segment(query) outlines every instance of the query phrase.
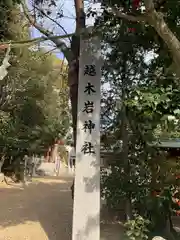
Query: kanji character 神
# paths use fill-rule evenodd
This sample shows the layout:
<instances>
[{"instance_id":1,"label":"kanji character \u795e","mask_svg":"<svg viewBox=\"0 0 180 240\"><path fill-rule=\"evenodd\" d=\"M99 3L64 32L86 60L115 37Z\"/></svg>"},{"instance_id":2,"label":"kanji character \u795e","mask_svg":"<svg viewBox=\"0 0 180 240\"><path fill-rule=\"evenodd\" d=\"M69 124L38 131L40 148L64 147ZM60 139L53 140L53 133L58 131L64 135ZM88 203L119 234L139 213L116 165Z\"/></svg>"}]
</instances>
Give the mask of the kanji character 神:
<instances>
[{"instance_id":1,"label":"kanji character \u795e","mask_svg":"<svg viewBox=\"0 0 180 240\"><path fill-rule=\"evenodd\" d=\"M95 129L95 124L90 120L87 121L85 121L83 129L84 129L84 133L85 132L88 130L91 135L93 129Z\"/></svg>"}]
</instances>

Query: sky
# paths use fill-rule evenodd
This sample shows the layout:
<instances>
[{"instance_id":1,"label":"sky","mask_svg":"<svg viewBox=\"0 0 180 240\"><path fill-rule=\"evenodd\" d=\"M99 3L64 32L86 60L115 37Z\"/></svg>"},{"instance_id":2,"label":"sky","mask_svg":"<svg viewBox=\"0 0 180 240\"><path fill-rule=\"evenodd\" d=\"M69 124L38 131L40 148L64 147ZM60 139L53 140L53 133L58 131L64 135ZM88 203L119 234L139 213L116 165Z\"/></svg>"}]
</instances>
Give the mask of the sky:
<instances>
[{"instance_id":1,"label":"sky","mask_svg":"<svg viewBox=\"0 0 180 240\"><path fill-rule=\"evenodd\" d=\"M64 28L67 33L73 33L75 30L75 13L74 0L56 0L57 7L55 8L54 9L51 16L54 19L56 15L56 12L58 8L63 10L64 17L60 19L58 19L58 23ZM60 35L65 34L63 30L51 21L52 20L47 19L43 24L43 25L46 29L53 30L53 31L56 35ZM46 51L51 51L56 54L59 58L63 59L64 57L60 50L58 49L54 49L56 50L52 51L55 47L51 41L46 41L45 43L41 43L40 47L44 47L48 50ZM38 37L42 35L37 29L33 28L30 29L31 35L31 37L34 38ZM145 62L148 62L152 60L155 56L153 52L146 54L145 57ZM93 24L93 18L89 18L87 19L86 20L86 25L88 25L88 26ZM94 8L99 9L100 9L100 4L91 4ZM85 8L86 10L88 6L89 8L89 2L91 1L88 1L88 5L87 5L85 0ZM31 4L32 0L27 0L30 8ZM68 42L66 38L65 40L68 45Z\"/></svg>"},{"instance_id":2,"label":"sky","mask_svg":"<svg viewBox=\"0 0 180 240\"><path fill-rule=\"evenodd\" d=\"M73 33L75 30L75 13L74 0L57 0L56 2L59 9L62 9L64 17L58 20L58 23L60 23L62 27L66 30L67 33ZM47 29L51 29L56 35L60 35L64 34L64 31L50 20L47 19L44 23L43 21L43 26ZM37 29L33 28L31 28L31 37L33 38L41 36L41 34ZM41 47L46 47L47 51L55 47L52 43L51 41L47 41L45 44L41 44ZM57 49L53 51L58 57L63 58L63 54L60 52L61 51ZM93 21L93 19L92 18L88 18L86 22L87 25L92 25ZM55 18L57 12L57 8L54 8L54 9L51 16L53 17L51 18ZM29 0L29 2L30 4L32 0ZM69 41L65 40L67 44L69 43L67 42ZM97 4L94 6L97 7ZM84 6L87 8L87 5Z\"/></svg>"},{"instance_id":3,"label":"sky","mask_svg":"<svg viewBox=\"0 0 180 240\"><path fill-rule=\"evenodd\" d=\"M57 1L57 6L61 9L63 10L64 17L58 20L58 24L59 22L67 32L70 33L74 32L75 28L75 11L73 3L73 0L61 0ZM57 35L65 34L64 33L62 29L61 29L55 24L50 20L47 19L43 24L44 27L49 30L53 30L53 32ZM31 35L31 37L34 38L38 37L42 35L38 30L33 27L30 29ZM45 46L48 52L51 48L52 50L55 46L52 43L51 41L46 41L46 43L41 44L41 48ZM63 58L63 54L60 52L61 51L57 49L53 51L58 57ZM56 12L57 8L52 12L52 17L53 19L55 15L56 17ZM28 1L31 2L31 1L32 0Z\"/></svg>"}]
</instances>

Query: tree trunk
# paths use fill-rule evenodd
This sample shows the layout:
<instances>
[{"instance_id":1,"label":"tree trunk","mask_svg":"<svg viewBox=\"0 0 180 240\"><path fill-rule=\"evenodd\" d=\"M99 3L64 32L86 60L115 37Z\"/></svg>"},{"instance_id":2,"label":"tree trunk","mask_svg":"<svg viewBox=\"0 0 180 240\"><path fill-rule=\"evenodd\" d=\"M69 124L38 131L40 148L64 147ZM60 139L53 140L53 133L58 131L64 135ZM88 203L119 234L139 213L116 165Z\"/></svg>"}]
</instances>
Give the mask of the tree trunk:
<instances>
[{"instance_id":1,"label":"tree trunk","mask_svg":"<svg viewBox=\"0 0 180 240\"><path fill-rule=\"evenodd\" d=\"M156 11L157 10L152 10L148 15L148 21L158 34L164 41L168 47L172 55L172 57L176 66L175 71L178 76L180 76L179 64L180 62L180 42L171 30L170 30L168 26L164 20L162 14Z\"/></svg>"},{"instance_id":2,"label":"tree trunk","mask_svg":"<svg viewBox=\"0 0 180 240\"><path fill-rule=\"evenodd\" d=\"M70 91L70 96L72 109L73 129L74 146L76 149L76 134L77 116L77 109L78 93L78 89L79 69L79 64L80 44L80 35L77 34L82 30L81 29L85 28L85 20L84 5L83 0L74 0L76 12L76 33L78 33L72 37L71 48L72 58L69 62L68 82L69 83Z\"/></svg>"},{"instance_id":3,"label":"tree trunk","mask_svg":"<svg viewBox=\"0 0 180 240\"><path fill-rule=\"evenodd\" d=\"M78 91L78 87L79 67L78 60L77 60L75 59L70 62L69 63L68 80L70 91L70 96L72 112L73 127L73 131L74 147L76 146L76 134L77 116L77 109ZM78 55L77 58L78 59Z\"/></svg>"},{"instance_id":4,"label":"tree trunk","mask_svg":"<svg viewBox=\"0 0 180 240\"><path fill-rule=\"evenodd\" d=\"M2 156L0 163L0 172L1 174L3 163L4 165L5 157L6 156Z\"/></svg>"},{"instance_id":5,"label":"tree trunk","mask_svg":"<svg viewBox=\"0 0 180 240\"><path fill-rule=\"evenodd\" d=\"M76 29L75 34L72 38L71 44L71 48L69 49L65 43L60 39L55 39L51 38L53 37L52 33L45 29L39 24L35 20L29 13L26 4L22 3L23 10L26 17L32 26L33 26L44 35L52 40L57 47L58 48L63 52L67 60L69 65L68 78L68 82L70 90L70 96L72 111L73 129L74 147L76 147L76 134L77 112L77 107L78 85L78 81L79 65L79 61L80 39L80 34L81 30L85 28L85 20L84 5L84 1L82 0L74 0L74 2L76 13Z\"/></svg>"},{"instance_id":6,"label":"tree trunk","mask_svg":"<svg viewBox=\"0 0 180 240\"><path fill-rule=\"evenodd\" d=\"M126 114L126 108L124 102L126 99L127 84L126 73L126 55L124 55L123 61L122 72L123 70L122 83L122 109L121 113L122 115L121 130L123 145L122 157L124 164L124 168L126 176L126 179L129 178L130 172L130 168L128 156L128 132L127 128L128 126L128 122ZM125 210L126 212L126 219L127 221L132 219L131 193L127 193Z\"/></svg>"},{"instance_id":7,"label":"tree trunk","mask_svg":"<svg viewBox=\"0 0 180 240\"><path fill-rule=\"evenodd\" d=\"M122 156L124 164L124 168L126 176L126 180L129 181L130 171L130 166L128 156L128 139L127 122L126 111L124 106L123 105L122 114L122 133L123 149ZM132 193L128 192L126 198L126 204L125 208L126 214L126 219L127 221L132 219L132 209L131 198L131 194Z\"/></svg>"}]
</instances>

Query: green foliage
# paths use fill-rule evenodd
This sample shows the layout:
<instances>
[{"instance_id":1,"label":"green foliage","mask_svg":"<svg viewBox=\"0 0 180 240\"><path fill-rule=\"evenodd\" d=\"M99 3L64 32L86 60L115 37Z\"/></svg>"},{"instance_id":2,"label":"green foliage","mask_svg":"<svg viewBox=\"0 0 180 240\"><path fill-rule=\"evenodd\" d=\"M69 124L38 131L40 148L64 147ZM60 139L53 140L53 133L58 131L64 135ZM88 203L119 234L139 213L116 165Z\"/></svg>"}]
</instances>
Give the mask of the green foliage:
<instances>
[{"instance_id":1,"label":"green foliage","mask_svg":"<svg viewBox=\"0 0 180 240\"><path fill-rule=\"evenodd\" d=\"M10 121L12 124L9 134L15 134L16 137L15 146L24 151L28 151L30 154L35 153L40 150L44 152L49 145L53 144L56 138L62 138L66 133L68 126L69 117L68 112L68 100L67 95L63 99L60 95L61 90L64 94L67 94L67 85L65 83L62 89L58 85L58 80L67 82L66 78L59 77L59 71L54 71L50 56L45 57L43 52L39 54L34 52L26 52L26 55L21 56L18 63L13 64L9 71L9 77L11 86L13 89L13 95L10 91L11 99L6 104L4 111L9 112ZM16 75L16 82L12 81Z\"/></svg>"},{"instance_id":2,"label":"green foliage","mask_svg":"<svg viewBox=\"0 0 180 240\"><path fill-rule=\"evenodd\" d=\"M178 84L172 78L172 82L168 86L164 86L156 84L150 88L150 86L137 89L131 93L131 97L126 102L128 109L132 112L136 112L136 117L142 127L141 129L148 132L149 130L149 126L151 126L151 131L156 139L159 138L177 138L180 136L179 127L179 115L178 106L180 89Z\"/></svg>"},{"instance_id":3,"label":"green foliage","mask_svg":"<svg viewBox=\"0 0 180 240\"><path fill-rule=\"evenodd\" d=\"M154 64L150 67L156 68L159 72L159 67L161 68L160 72L165 73L169 72L173 73L177 73L177 69L175 69L173 63L174 59L172 51L170 53L169 49L171 49L173 40L169 42L161 38L162 36L157 29L157 27L155 31L155 25L157 24L152 24L148 17L146 15L145 10L144 1L140 0L139 7L135 8L133 5L134 1L125 0L119 1L116 0L110 1L105 0L101 2L103 11L103 14L97 18L96 25L97 23L98 34L103 35L107 30L106 26L109 26L111 30L111 42L116 42L117 40L117 45L122 45L126 46L133 45L136 49L137 45L145 50L152 51L151 53L157 54L157 58L153 58ZM179 40L180 34L179 20L180 8L180 4L179 0L173 0L173 5L171 0L162 1L160 0L154 0L153 2L159 18L163 18L169 29L174 35ZM135 18L143 15L145 18L147 17L147 21L131 21L129 15ZM127 17L115 17L116 14L110 13L111 7L114 12L119 12ZM91 9L90 14L97 16L97 11ZM123 28L125 33L122 39L120 33ZM154 71L150 73L153 78ZM154 20L158 21L158 17L155 17ZM118 36L114 33L120 32ZM118 55L118 50L115 54ZM157 25L161 26L159 25L160 21ZM138 41L135 40L138 38ZM150 16L151 19L151 13Z\"/></svg>"},{"instance_id":4,"label":"green foliage","mask_svg":"<svg viewBox=\"0 0 180 240\"><path fill-rule=\"evenodd\" d=\"M69 126L68 88L67 85L67 74L66 67L61 60L57 59L54 55L45 53L43 49L39 51L33 51L25 47L20 49L12 49L10 61L11 65L8 70L8 75L0 84L1 93L0 102L0 152L5 159L4 168L6 168L16 162L19 164L25 154L31 155L36 154L44 155L47 150L57 139L61 139L65 136ZM10 40L14 39L23 40L29 38L28 28L18 8L10 4L5 6L7 11L5 13L7 18L4 19L5 23L8 27L4 29L3 28L2 37ZM4 51L2 50L0 56L2 60L4 56ZM4 8L0 8L0 12L4 10ZM4 6L7 2L3 2Z\"/></svg>"},{"instance_id":5,"label":"green foliage","mask_svg":"<svg viewBox=\"0 0 180 240\"><path fill-rule=\"evenodd\" d=\"M136 215L134 220L130 220L125 223L126 231L126 236L125 236L127 240L144 240L148 239L148 235L149 229L148 231L148 226L150 223L150 221L145 219L141 216Z\"/></svg>"},{"instance_id":6,"label":"green foliage","mask_svg":"<svg viewBox=\"0 0 180 240\"><path fill-rule=\"evenodd\" d=\"M102 170L101 180L102 188L102 194L107 200L108 205L116 209L122 209L127 201L131 204L132 212L140 215L151 222L149 230L152 232L157 231L159 235L166 229L167 223L172 214L171 207L172 195L167 195L166 189L177 188L178 184L175 178L179 173L180 170L177 158L169 160L168 153L168 149L164 150L156 149L153 144L165 138L167 139L180 136L179 113L179 79L166 71L172 60L165 45L151 26L137 23L132 24L127 21L119 19L115 19L110 14L106 16L103 26L97 22L97 28L101 29L101 34L104 40L103 45L105 62L103 73L102 85L109 84L109 89L103 89L102 102L102 140L107 151L111 149L114 154L111 158L107 159L110 167ZM152 192L157 189L162 191L162 197L152 197ZM133 9L124 9L124 11L134 15L138 14L138 9L135 13ZM146 56L156 52L148 62ZM134 27L136 32L129 32L128 27ZM122 2L113 1L112 6L116 4L120 5ZM174 29L180 28L174 22ZM122 142L117 146L116 142ZM126 208L125 212L127 216Z\"/></svg>"}]
</instances>

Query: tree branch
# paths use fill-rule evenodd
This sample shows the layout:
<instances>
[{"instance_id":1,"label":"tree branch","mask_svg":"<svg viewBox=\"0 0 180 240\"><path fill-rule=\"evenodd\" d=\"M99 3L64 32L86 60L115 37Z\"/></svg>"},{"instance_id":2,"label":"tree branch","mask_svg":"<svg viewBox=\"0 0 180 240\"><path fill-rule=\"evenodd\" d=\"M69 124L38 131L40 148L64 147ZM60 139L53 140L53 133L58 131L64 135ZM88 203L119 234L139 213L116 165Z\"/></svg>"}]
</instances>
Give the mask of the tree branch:
<instances>
[{"instance_id":1,"label":"tree branch","mask_svg":"<svg viewBox=\"0 0 180 240\"><path fill-rule=\"evenodd\" d=\"M146 12L149 13L153 11L154 9L155 11L155 7L153 1L154 0L144 0L145 8L146 8Z\"/></svg>"},{"instance_id":2,"label":"tree branch","mask_svg":"<svg viewBox=\"0 0 180 240\"><path fill-rule=\"evenodd\" d=\"M59 38L55 38L53 35L53 33L45 29L39 25L29 13L29 11L26 5L22 1L22 6L24 13L25 17L28 19L29 23L33 26L55 44L57 47L58 48L62 51L68 62L71 58L72 58L71 53L69 49L65 43L66 42L61 41Z\"/></svg>"},{"instance_id":3,"label":"tree branch","mask_svg":"<svg viewBox=\"0 0 180 240\"><path fill-rule=\"evenodd\" d=\"M83 38L88 38L94 35L93 34L91 27L89 27L84 30L77 34L78 33L70 33L66 35L55 36L53 35L48 37L44 37L44 36L31 39L20 41L14 41L0 42L0 50L3 49L7 49L11 44L11 48L16 48L25 46L29 46L33 44L50 40L54 42L55 41L58 39L62 39L69 38L73 36L79 36L81 34L85 37ZM56 48L58 48L57 45Z\"/></svg>"},{"instance_id":4,"label":"tree branch","mask_svg":"<svg viewBox=\"0 0 180 240\"><path fill-rule=\"evenodd\" d=\"M110 13L114 14L116 18L117 17L120 18L125 19L132 22L145 22L146 20L146 16L143 14L136 16L131 15L124 13L119 10L115 9L117 8L112 8L110 11Z\"/></svg>"},{"instance_id":5,"label":"tree branch","mask_svg":"<svg viewBox=\"0 0 180 240\"><path fill-rule=\"evenodd\" d=\"M58 36L53 36L53 35L49 37L39 37L32 39L20 41L12 41L4 42L0 42L0 49L7 49L10 44L11 46L11 48L15 48L24 46L28 46L33 44L45 41L52 40L53 42L57 40L58 39L62 39L66 38L71 37L75 34L73 33L69 33L71 34Z\"/></svg>"},{"instance_id":6,"label":"tree branch","mask_svg":"<svg viewBox=\"0 0 180 240\"><path fill-rule=\"evenodd\" d=\"M34 3L33 7L37 10L41 12L41 14L50 20L62 29L65 34L68 34L64 27L55 20L53 19L49 16L43 11L42 11L37 7L36 7ZM70 42L72 41L70 40L72 39L68 38Z\"/></svg>"},{"instance_id":7,"label":"tree branch","mask_svg":"<svg viewBox=\"0 0 180 240\"><path fill-rule=\"evenodd\" d=\"M133 22L145 22L149 20L147 20L147 16L150 12L151 13L156 10L157 6L159 8L161 7L161 3L158 4L157 2L156 4L152 1L154 0L144 0L144 2L146 10L146 14L140 14L136 16L127 14L122 12L123 11L118 10L117 8L113 7L111 9L110 8L108 12L114 15L119 18L127 20Z\"/></svg>"}]
</instances>

